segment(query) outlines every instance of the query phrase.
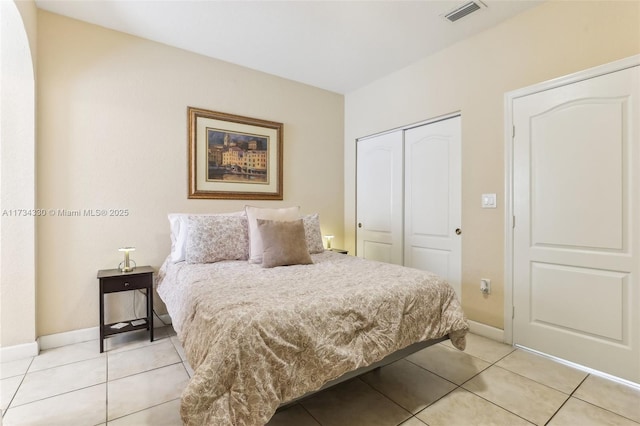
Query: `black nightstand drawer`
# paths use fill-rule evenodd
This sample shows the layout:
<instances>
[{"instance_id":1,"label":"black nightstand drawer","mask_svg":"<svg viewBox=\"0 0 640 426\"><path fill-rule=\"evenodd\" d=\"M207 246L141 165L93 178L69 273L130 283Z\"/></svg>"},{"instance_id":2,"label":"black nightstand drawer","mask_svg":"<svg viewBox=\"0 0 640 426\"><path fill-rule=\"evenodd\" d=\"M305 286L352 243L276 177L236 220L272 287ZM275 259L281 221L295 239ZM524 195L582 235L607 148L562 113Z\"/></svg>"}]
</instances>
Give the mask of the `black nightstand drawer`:
<instances>
[{"instance_id":1,"label":"black nightstand drawer","mask_svg":"<svg viewBox=\"0 0 640 426\"><path fill-rule=\"evenodd\" d=\"M148 288L149 286L149 280L152 279L150 275L136 275L126 276L106 278L103 279L103 292L106 293L117 292L130 290Z\"/></svg>"}]
</instances>

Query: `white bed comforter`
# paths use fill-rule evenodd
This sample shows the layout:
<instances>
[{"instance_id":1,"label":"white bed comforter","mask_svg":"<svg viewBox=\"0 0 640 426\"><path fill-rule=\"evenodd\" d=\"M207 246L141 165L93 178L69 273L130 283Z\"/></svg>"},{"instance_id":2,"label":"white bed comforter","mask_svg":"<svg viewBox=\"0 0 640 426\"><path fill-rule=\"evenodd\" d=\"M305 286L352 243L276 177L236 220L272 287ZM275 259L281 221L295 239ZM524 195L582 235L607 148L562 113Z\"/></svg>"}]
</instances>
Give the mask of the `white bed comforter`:
<instances>
[{"instance_id":1,"label":"white bed comforter","mask_svg":"<svg viewBox=\"0 0 640 426\"><path fill-rule=\"evenodd\" d=\"M326 382L347 372L372 363L415 342L448 336L457 348L464 349L468 326L454 291L446 282L431 273L389 264L374 262L330 252L311 256L315 264L280 267L269 269L243 261L228 261L210 264L165 263L158 274L157 291L165 303L190 364L195 372L182 396L181 415L187 425L264 425L280 404L319 388Z\"/></svg>"}]
</instances>

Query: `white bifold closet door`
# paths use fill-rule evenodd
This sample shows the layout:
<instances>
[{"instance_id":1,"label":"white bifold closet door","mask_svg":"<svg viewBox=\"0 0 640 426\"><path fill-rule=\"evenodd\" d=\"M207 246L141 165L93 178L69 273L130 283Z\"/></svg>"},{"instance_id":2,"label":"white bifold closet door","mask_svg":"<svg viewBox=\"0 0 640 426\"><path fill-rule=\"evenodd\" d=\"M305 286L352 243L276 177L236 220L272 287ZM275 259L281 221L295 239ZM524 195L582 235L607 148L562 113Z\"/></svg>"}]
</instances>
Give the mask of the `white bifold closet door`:
<instances>
[{"instance_id":1,"label":"white bifold closet door","mask_svg":"<svg viewBox=\"0 0 640 426\"><path fill-rule=\"evenodd\" d=\"M369 259L399 264L433 272L448 280L460 297L461 285L461 120L459 116L357 140L357 255Z\"/></svg>"}]
</instances>

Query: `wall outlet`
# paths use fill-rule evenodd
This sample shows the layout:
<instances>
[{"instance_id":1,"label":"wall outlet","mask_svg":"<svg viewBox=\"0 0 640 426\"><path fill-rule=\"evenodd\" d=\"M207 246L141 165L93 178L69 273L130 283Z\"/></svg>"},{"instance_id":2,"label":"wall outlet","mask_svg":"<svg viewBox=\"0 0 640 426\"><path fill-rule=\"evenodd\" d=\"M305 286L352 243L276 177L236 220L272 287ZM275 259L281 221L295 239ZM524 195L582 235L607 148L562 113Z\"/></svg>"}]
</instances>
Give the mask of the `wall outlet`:
<instances>
[{"instance_id":1,"label":"wall outlet","mask_svg":"<svg viewBox=\"0 0 640 426\"><path fill-rule=\"evenodd\" d=\"M482 293L487 295L490 294L491 290L491 281L490 279L482 278L481 280L480 289Z\"/></svg>"}]
</instances>

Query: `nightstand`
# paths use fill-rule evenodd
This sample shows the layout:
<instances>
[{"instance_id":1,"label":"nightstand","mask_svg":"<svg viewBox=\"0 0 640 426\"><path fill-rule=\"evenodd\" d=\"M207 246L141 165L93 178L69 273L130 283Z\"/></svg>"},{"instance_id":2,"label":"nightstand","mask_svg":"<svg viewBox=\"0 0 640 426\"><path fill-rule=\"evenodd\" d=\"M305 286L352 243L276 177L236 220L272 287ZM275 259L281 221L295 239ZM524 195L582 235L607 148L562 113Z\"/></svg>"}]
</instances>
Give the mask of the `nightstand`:
<instances>
[{"instance_id":1,"label":"nightstand","mask_svg":"<svg viewBox=\"0 0 640 426\"><path fill-rule=\"evenodd\" d=\"M348 254L348 250L341 249L339 248L330 248L329 251L331 251L342 254Z\"/></svg>"},{"instance_id":2,"label":"nightstand","mask_svg":"<svg viewBox=\"0 0 640 426\"><path fill-rule=\"evenodd\" d=\"M100 352L104 352L104 339L110 336L117 334L142 329L149 329L150 341L153 341L153 277L154 269L149 266L143 266L137 267L131 272L122 272L118 269L103 270L99 270L97 276L99 280L100 290ZM108 293L127 291L136 291L141 289L146 290L146 318L140 318L109 324L104 324L104 295Z\"/></svg>"}]
</instances>

